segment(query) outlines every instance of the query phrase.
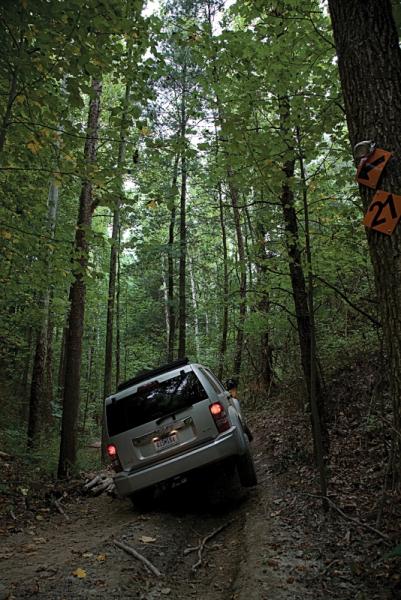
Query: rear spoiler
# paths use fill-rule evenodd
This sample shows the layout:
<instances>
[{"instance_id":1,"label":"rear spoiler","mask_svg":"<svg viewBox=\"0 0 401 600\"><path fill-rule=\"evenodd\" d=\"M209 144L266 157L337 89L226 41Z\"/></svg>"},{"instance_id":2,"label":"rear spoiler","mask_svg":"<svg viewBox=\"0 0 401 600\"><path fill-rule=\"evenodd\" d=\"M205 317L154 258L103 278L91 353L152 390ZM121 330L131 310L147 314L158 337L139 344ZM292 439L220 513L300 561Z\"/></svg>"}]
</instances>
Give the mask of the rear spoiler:
<instances>
[{"instance_id":1,"label":"rear spoiler","mask_svg":"<svg viewBox=\"0 0 401 600\"><path fill-rule=\"evenodd\" d=\"M189 364L189 360L185 356L185 358L176 360L174 361L156 368L142 371L132 378L126 381L119 384L117 388L118 392L126 389L141 382L161 374Z\"/></svg>"}]
</instances>

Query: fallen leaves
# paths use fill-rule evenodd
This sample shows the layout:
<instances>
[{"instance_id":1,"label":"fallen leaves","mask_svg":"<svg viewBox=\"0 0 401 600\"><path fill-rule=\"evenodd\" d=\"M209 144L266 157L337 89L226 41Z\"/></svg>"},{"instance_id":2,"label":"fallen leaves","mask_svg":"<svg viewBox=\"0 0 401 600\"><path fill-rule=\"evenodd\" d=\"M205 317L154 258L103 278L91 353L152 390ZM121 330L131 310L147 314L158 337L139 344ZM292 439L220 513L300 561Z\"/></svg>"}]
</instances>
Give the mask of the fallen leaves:
<instances>
[{"instance_id":1,"label":"fallen leaves","mask_svg":"<svg viewBox=\"0 0 401 600\"><path fill-rule=\"evenodd\" d=\"M86 571L85 570L81 568L77 568L72 574L74 576L81 579L86 577L87 575Z\"/></svg>"},{"instance_id":2,"label":"fallen leaves","mask_svg":"<svg viewBox=\"0 0 401 600\"><path fill-rule=\"evenodd\" d=\"M139 539L141 542L146 544L153 543L157 541L157 538L149 537L151 536L142 535Z\"/></svg>"}]
</instances>

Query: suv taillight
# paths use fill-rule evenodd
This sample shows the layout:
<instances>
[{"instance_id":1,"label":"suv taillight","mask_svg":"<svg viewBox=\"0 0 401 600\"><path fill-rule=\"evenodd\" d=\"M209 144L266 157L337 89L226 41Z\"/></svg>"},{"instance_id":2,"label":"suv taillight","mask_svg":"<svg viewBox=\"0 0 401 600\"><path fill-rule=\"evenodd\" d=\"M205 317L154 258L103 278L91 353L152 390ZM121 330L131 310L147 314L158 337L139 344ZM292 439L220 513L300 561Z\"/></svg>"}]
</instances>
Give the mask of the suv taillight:
<instances>
[{"instance_id":1,"label":"suv taillight","mask_svg":"<svg viewBox=\"0 0 401 600\"><path fill-rule=\"evenodd\" d=\"M229 419L224 407L219 401L210 405L209 409L211 413L217 428L220 433L225 431L230 428L230 423Z\"/></svg>"},{"instance_id":2,"label":"suv taillight","mask_svg":"<svg viewBox=\"0 0 401 600\"><path fill-rule=\"evenodd\" d=\"M109 457L111 461L111 465L115 472L119 472L123 469L122 468L118 455L116 446L113 444L109 444L106 449Z\"/></svg>"}]
</instances>

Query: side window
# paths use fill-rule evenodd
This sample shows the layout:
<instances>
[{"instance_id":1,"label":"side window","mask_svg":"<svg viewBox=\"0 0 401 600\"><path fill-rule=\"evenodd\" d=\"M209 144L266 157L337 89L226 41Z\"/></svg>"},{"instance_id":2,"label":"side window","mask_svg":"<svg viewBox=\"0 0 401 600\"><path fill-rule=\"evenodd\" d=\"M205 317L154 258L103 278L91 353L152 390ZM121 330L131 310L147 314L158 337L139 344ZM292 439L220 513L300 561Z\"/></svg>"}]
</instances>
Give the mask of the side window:
<instances>
[{"instance_id":1,"label":"side window","mask_svg":"<svg viewBox=\"0 0 401 600\"><path fill-rule=\"evenodd\" d=\"M210 369L207 369L207 371L210 376L210 377L214 382L218 390L218 393L221 393L226 391L224 387L214 374Z\"/></svg>"},{"instance_id":2,"label":"side window","mask_svg":"<svg viewBox=\"0 0 401 600\"><path fill-rule=\"evenodd\" d=\"M214 377L210 372L210 371L203 368L200 369L200 370L207 380L208 382L212 387L214 391L218 394L220 394L220 393L225 390L219 385L217 381Z\"/></svg>"}]
</instances>

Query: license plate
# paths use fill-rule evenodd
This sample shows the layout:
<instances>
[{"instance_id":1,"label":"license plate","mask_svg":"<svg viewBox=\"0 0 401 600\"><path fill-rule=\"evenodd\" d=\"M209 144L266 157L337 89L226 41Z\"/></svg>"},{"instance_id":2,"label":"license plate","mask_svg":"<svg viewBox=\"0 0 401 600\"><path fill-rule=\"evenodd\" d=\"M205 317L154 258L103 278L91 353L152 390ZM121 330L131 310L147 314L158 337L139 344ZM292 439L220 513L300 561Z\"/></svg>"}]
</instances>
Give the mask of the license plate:
<instances>
[{"instance_id":1,"label":"license plate","mask_svg":"<svg viewBox=\"0 0 401 600\"><path fill-rule=\"evenodd\" d=\"M175 434L171 434L171 435L159 439L154 442L156 450L160 451L166 448L168 448L177 444L178 442L177 435Z\"/></svg>"}]
</instances>

